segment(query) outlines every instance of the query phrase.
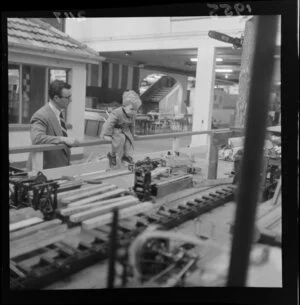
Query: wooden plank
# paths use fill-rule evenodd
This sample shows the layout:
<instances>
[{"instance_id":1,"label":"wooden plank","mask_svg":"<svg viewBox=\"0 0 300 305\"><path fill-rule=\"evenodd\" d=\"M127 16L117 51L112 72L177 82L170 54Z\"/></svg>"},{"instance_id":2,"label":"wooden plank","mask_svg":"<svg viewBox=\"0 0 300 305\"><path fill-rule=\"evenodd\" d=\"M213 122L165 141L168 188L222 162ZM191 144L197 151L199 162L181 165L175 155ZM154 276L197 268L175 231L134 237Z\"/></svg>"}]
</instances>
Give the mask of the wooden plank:
<instances>
[{"instance_id":1,"label":"wooden plank","mask_svg":"<svg viewBox=\"0 0 300 305\"><path fill-rule=\"evenodd\" d=\"M27 237L10 242L10 259L18 256L46 246L56 242L63 239L66 235L67 227L66 225L60 225L60 226L50 229L46 231L40 231L28 237Z\"/></svg>"},{"instance_id":2,"label":"wooden plank","mask_svg":"<svg viewBox=\"0 0 300 305\"><path fill-rule=\"evenodd\" d=\"M54 257L58 255L58 253L54 250L52 250L45 248L44 247L42 253L36 254L38 255L33 255L30 257L24 260L24 259L17 263L17 266L23 270L27 271L25 272L30 272L33 266L37 265L40 261L41 256L42 256L46 255L50 257ZM19 260L19 257L18 258Z\"/></svg>"},{"instance_id":3,"label":"wooden plank","mask_svg":"<svg viewBox=\"0 0 300 305\"><path fill-rule=\"evenodd\" d=\"M66 245L72 248L77 249L78 245L80 241L79 237L77 235L73 235L69 236L70 235L66 236L63 240L60 241L62 242Z\"/></svg>"},{"instance_id":4,"label":"wooden plank","mask_svg":"<svg viewBox=\"0 0 300 305\"><path fill-rule=\"evenodd\" d=\"M146 202L133 206L123 209L119 212L119 219L121 219L135 215L140 213L145 212L153 208L153 204L150 202ZM108 213L91 219L86 220L82 222L82 228L87 230L98 227L110 223L112 219L112 213Z\"/></svg>"},{"instance_id":5,"label":"wooden plank","mask_svg":"<svg viewBox=\"0 0 300 305\"><path fill-rule=\"evenodd\" d=\"M29 266L25 263L22 262L18 264L18 268L19 268L23 271L27 273L30 273L32 270L30 266Z\"/></svg>"},{"instance_id":6,"label":"wooden plank","mask_svg":"<svg viewBox=\"0 0 300 305\"><path fill-rule=\"evenodd\" d=\"M95 236L94 236L90 234L85 230L82 229L79 236L78 237L79 239L79 243L83 242L83 241L89 244L93 243L95 240Z\"/></svg>"},{"instance_id":7,"label":"wooden plank","mask_svg":"<svg viewBox=\"0 0 300 305\"><path fill-rule=\"evenodd\" d=\"M14 232L11 232L9 237L10 239L10 241L12 241L16 239L21 238L26 236L37 232L37 231L46 229L54 227L59 225L63 222L62 221L58 219L56 219L49 221L45 221L41 223L28 227L22 230L18 230Z\"/></svg>"},{"instance_id":8,"label":"wooden plank","mask_svg":"<svg viewBox=\"0 0 300 305\"><path fill-rule=\"evenodd\" d=\"M108 224L100 227L95 228L94 230L98 232L101 232L107 235L108 236L110 236L111 230L111 226Z\"/></svg>"},{"instance_id":9,"label":"wooden plank","mask_svg":"<svg viewBox=\"0 0 300 305\"><path fill-rule=\"evenodd\" d=\"M276 205L274 209L270 210L262 217L258 219L257 224L260 228L266 228L274 223L278 221L282 218L282 210L280 205Z\"/></svg>"},{"instance_id":10,"label":"wooden plank","mask_svg":"<svg viewBox=\"0 0 300 305\"><path fill-rule=\"evenodd\" d=\"M109 240L109 236L106 234L102 232L95 230L91 229L89 230L85 230L86 234L88 234L92 236L92 237L102 241L105 242L107 242Z\"/></svg>"},{"instance_id":11,"label":"wooden plank","mask_svg":"<svg viewBox=\"0 0 300 305\"><path fill-rule=\"evenodd\" d=\"M23 278L24 278L27 276L22 272L16 267L15 263L12 262L14 261L10 261L10 268L14 273Z\"/></svg>"},{"instance_id":12,"label":"wooden plank","mask_svg":"<svg viewBox=\"0 0 300 305\"><path fill-rule=\"evenodd\" d=\"M101 215L111 212L114 208L117 208L122 209L139 203L139 201L137 198L131 199L127 199L120 202L113 203L109 205L103 207L96 208L83 212L71 215L70 217L70 221L77 223L78 222Z\"/></svg>"},{"instance_id":13,"label":"wooden plank","mask_svg":"<svg viewBox=\"0 0 300 305\"><path fill-rule=\"evenodd\" d=\"M106 205L107 204L118 202L124 200L128 198L136 198L128 194L128 196L119 197L106 200L99 201L94 203L89 203L85 205L81 206L73 207L68 207L60 210L59 213L64 216L69 216L73 214L81 212L94 208Z\"/></svg>"},{"instance_id":14,"label":"wooden plank","mask_svg":"<svg viewBox=\"0 0 300 305\"><path fill-rule=\"evenodd\" d=\"M31 226L38 223L43 222L43 219L37 217L33 217L33 218L26 219L19 222L14 223L9 225L9 230L10 232L25 228L26 227Z\"/></svg>"},{"instance_id":15,"label":"wooden plank","mask_svg":"<svg viewBox=\"0 0 300 305\"><path fill-rule=\"evenodd\" d=\"M61 199L60 202L64 204L65 203L70 203L77 200L89 197L90 196L103 193L111 190L116 188L118 187L112 184L108 184L108 185L101 186L97 185L97 187L84 191L79 192L81 193L70 195L71 196L66 196Z\"/></svg>"},{"instance_id":16,"label":"wooden plank","mask_svg":"<svg viewBox=\"0 0 300 305\"><path fill-rule=\"evenodd\" d=\"M34 210L33 208L29 207L25 208L19 209L18 210L12 209L9 210L9 212L10 223L21 222L19 221L25 220L30 218L35 217L43 218L43 214L38 210Z\"/></svg>"},{"instance_id":17,"label":"wooden plank","mask_svg":"<svg viewBox=\"0 0 300 305\"><path fill-rule=\"evenodd\" d=\"M56 234L46 239L44 239L40 241L36 241L34 244L26 245L26 247L20 248L14 248L13 251L10 252L10 258L13 258L23 254L26 253L33 251L38 248L43 247L61 240L65 238L66 234L65 231L64 233Z\"/></svg>"},{"instance_id":18,"label":"wooden plank","mask_svg":"<svg viewBox=\"0 0 300 305\"><path fill-rule=\"evenodd\" d=\"M96 196L92 196L88 198L83 199L72 203L67 206L70 207L74 207L98 201L105 199L109 199L110 198L119 196L125 193L127 191L124 189L118 188L120 189L113 190Z\"/></svg>"},{"instance_id":19,"label":"wooden plank","mask_svg":"<svg viewBox=\"0 0 300 305\"><path fill-rule=\"evenodd\" d=\"M277 183L273 198L272 197L272 202L275 206L277 204L279 196L281 195L281 176L279 180Z\"/></svg>"},{"instance_id":20,"label":"wooden plank","mask_svg":"<svg viewBox=\"0 0 300 305\"><path fill-rule=\"evenodd\" d=\"M231 178L221 178L219 179L210 179L204 180L200 182L199 182L198 186L200 187L209 186L216 186L227 183L232 183L233 179Z\"/></svg>"},{"instance_id":21,"label":"wooden plank","mask_svg":"<svg viewBox=\"0 0 300 305\"><path fill-rule=\"evenodd\" d=\"M76 249L67 244L63 241L61 241L55 244L59 249L60 251L69 255L73 255L76 251Z\"/></svg>"},{"instance_id":22,"label":"wooden plank","mask_svg":"<svg viewBox=\"0 0 300 305\"><path fill-rule=\"evenodd\" d=\"M118 224L119 228L124 231L130 231L134 229L136 225L136 222L134 221L127 221L127 219L125 219L121 220Z\"/></svg>"},{"instance_id":23,"label":"wooden plank","mask_svg":"<svg viewBox=\"0 0 300 305\"><path fill-rule=\"evenodd\" d=\"M80 188L75 190L65 191L67 192L58 193L57 198L59 202L62 198L69 196L77 195L83 193L81 192L90 190L94 189L98 189L100 187L110 185L106 183L102 183L99 187L99 185L92 185L88 184L84 185Z\"/></svg>"},{"instance_id":24,"label":"wooden plank","mask_svg":"<svg viewBox=\"0 0 300 305\"><path fill-rule=\"evenodd\" d=\"M79 194L65 197L61 199L61 203L63 204L67 204L72 202L77 201L84 198L89 198L89 197L97 194L101 194L117 188L117 186L112 184L107 186L101 187L98 186L98 188L86 191L87 192L82 192Z\"/></svg>"},{"instance_id":25,"label":"wooden plank","mask_svg":"<svg viewBox=\"0 0 300 305\"><path fill-rule=\"evenodd\" d=\"M111 178L118 176L127 175L127 174L131 174L131 170L130 172L127 168L126 170L110 171L107 172L98 178L108 179Z\"/></svg>"},{"instance_id":26,"label":"wooden plank","mask_svg":"<svg viewBox=\"0 0 300 305\"><path fill-rule=\"evenodd\" d=\"M159 167L155 169L156 170L151 171L151 177L152 179L159 175L166 173L170 173L171 169L170 167Z\"/></svg>"}]
</instances>

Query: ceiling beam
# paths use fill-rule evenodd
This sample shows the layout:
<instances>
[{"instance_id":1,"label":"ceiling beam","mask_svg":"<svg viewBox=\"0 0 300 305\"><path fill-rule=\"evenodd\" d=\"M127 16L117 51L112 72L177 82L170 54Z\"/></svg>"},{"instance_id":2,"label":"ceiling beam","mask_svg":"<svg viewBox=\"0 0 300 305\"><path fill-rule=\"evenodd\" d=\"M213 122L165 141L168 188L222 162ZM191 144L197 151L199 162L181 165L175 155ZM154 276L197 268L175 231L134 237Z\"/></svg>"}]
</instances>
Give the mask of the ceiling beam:
<instances>
[{"instance_id":1,"label":"ceiling beam","mask_svg":"<svg viewBox=\"0 0 300 305\"><path fill-rule=\"evenodd\" d=\"M225 65L221 64L223 63L217 63L216 68L217 69L229 69L233 70L233 72L237 71L237 72L241 70L241 69L240 65L236 65L232 64L228 65L229 64Z\"/></svg>"},{"instance_id":2,"label":"ceiling beam","mask_svg":"<svg viewBox=\"0 0 300 305\"><path fill-rule=\"evenodd\" d=\"M238 83L238 80L234 81L235 80L228 80L216 78L215 80L215 84L216 83L227 85L233 85Z\"/></svg>"},{"instance_id":3,"label":"ceiling beam","mask_svg":"<svg viewBox=\"0 0 300 305\"><path fill-rule=\"evenodd\" d=\"M187 76L191 76L195 77L196 73L195 71L188 71L177 69L170 68L166 67L151 65L144 65L143 69L154 70L168 73L172 73L179 74Z\"/></svg>"}]
</instances>

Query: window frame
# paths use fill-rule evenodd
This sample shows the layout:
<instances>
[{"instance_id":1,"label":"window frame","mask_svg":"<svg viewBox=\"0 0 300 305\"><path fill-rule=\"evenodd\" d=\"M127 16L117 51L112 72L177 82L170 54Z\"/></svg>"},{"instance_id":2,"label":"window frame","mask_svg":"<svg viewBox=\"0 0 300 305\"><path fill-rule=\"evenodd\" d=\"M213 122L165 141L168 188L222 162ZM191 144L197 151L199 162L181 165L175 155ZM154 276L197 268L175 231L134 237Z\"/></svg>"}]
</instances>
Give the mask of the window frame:
<instances>
[{"instance_id":1,"label":"window frame","mask_svg":"<svg viewBox=\"0 0 300 305\"><path fill-rule=\"evenodd\" d=\"M16 123L9 123L9 125L12 124L21 124L22 106L21 108L22 102L22 65L21 63L13 62L8 62L8 71L10 65L14 65L19 67L19 76L20 74L19 81L19 107L18 122ZM8 81L8 86L9 84L9 79ZM9 104L9 101L8 102Z\"/></svg>"},{"instance_id":2,"label":"window frame","mask_svg":"<svg viewBox=\"0 0 300 305\"><path fill-rule=\"evenodd\" d=\"M55 66L48 66L36 64L28 63L24 63L13 61L9 61L8 64L8 68L10 65L14 65L19 67L20 78L19 79L19 86L20 90L19 99L19 106L18 121L15 123L8 123L10 131L14 130L18 130L23 126L24 128L28 126L30 126L30 124L26 123L22 123L23 99L22 101L23 91L23 67L24 65L29 66L37 66L45 68L45 74L46 72L45 79L46 82L45 87L45 101L44 105L46 105L49 100L48 91L49 87L50 71L51 69L56 70L66 70L66 81L69 85L72 77L72 68L63 68ZM66 120L67 126L71 126L68 122L67 117L67 113L68 111L66 109Z\"/></svg>"}]
</instances>

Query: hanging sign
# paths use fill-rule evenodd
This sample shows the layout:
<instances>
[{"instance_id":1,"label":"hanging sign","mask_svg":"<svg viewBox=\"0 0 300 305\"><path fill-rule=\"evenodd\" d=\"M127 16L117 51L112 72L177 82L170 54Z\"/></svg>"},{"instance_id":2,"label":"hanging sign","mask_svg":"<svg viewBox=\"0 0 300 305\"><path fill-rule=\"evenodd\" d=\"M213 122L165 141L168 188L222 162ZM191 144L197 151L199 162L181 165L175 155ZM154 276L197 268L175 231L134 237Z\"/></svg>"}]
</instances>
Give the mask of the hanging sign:
<instances>
[{"instance_id":1,"label":"hanging sign","mask_svg":"<svg viewBox=\"0 0 300 305\"><path fill-rule=\"evenodd\" d=\"M233 46L237 48L241 48L242 46L242 39L238 38L231 37L225 34L215 31L209 31L208 34L209 37L213 39L214 39L227 43L233 44Z\"/></svg>"}]
</instances>

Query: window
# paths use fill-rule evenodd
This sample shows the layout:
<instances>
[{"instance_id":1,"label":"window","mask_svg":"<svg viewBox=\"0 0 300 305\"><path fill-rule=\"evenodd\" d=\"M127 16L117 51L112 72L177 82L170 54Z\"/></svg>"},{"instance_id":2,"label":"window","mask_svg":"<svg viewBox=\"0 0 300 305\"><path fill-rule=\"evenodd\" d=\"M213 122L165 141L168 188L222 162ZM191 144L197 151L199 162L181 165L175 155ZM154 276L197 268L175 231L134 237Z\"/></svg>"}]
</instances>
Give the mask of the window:
<instances>
[{"instance_id":1,"label":"window","mask_svg":"<svg viewBox=\"0 0 300 305\"><path fill-rule=\"evenodd\" d=\"M37 66L21 65L9 64L8 70L9 78L9 124L28 124L32 115L37 110L44 105L45 95L45 85L46 73L45 75L46 68Z\"/></svg>"},{"instance_id":2,"label":"window","mask_svg":"<svg viewBox=\"0 0 300 305\"><path fill-rule=\"evenodd\" d=\"M16 65L11 65L11 63L8 67L8 91L9 89L8 95L8 99L9 99L8 103L9 119L9 123L19 123L20 98L20 66Z\"/></svg>"},{"instance_id":3,"label":"window","mask_svg":"<svg viewBox=\"0 0 300 305\"><path fill-rule=\"evenodd\" d=\"M64 69L49 69L49 83L50 83L56 79L61 80L65 82L68 82L68 70Z\"/></svg>"},{"instance_id":4,"label":"window","mask_svg":"<svg viewBox=\"0 0 300 305\"><path fill-rule=\"evenodd\" d=\"M46 71L46 67L35 66L23 65L22 70L22 115L21 124L29 124L32 116L36 111L44 105L45 101Z\"/></svg>"},{"instance_id":5,"label":"window","mask_svg":"<svg viewBox=\"0 0 300 305\"><path fill-rule=\"evenodd\" d=\"M46 67L32 65L14 64L8 64L8 74L9 82L8 80L9 106L8 108L9 112L9 124L29 124L32 116L36 111L48 102L48 90L50 82L56 79L60 79L66 82L69 82L69 70L65 69L46 68ZM48 72L48 85L46 78Z\"/></svg>"}]
</instances>

